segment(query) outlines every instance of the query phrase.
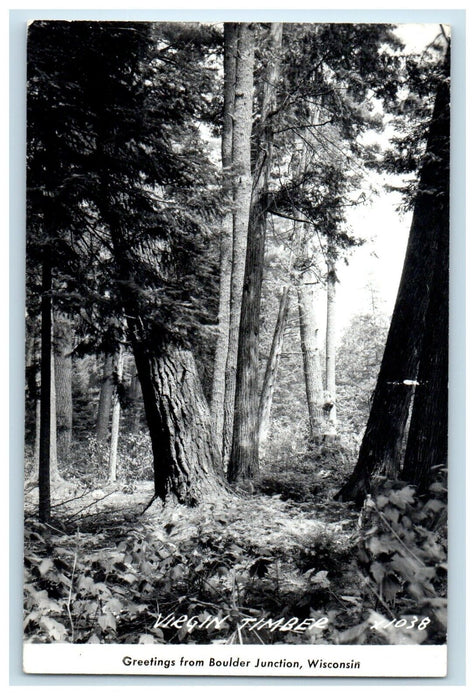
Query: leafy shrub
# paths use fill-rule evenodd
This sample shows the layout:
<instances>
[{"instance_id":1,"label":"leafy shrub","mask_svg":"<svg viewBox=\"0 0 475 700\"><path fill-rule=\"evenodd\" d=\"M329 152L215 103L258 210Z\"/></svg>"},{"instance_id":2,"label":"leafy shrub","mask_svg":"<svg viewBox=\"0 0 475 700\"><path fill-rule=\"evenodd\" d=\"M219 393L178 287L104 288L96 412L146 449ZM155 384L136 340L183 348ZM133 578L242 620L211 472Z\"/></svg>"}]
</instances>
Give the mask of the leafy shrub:
<instances>
[{"instance_id":1,"label":"leafy shrub","mask_svg":"<svg viewBox=\"0 0 475 700\"><path fill-rule=\"evenodd\" d=\"M344 440L352 444L357 450L368 420L373 393L375 388L386 340L390 320L375 309L373 313L358 314L353 317L344 332L339 345L337 357L337 405L340 434Z\"/></svg>"},{"instance_id":2,"label":"leafy shrub","mask_svg":"<svg viewBox=\"0 0 475 700\"><path fill-rule=\"evenodd\" d=\"M418 496L414 487L404 482L381 480L373 495L366 500L361 517L362 526L360 533L359 560L367 576L368 587L376 604L396 618L417 614L431 619L427 631L427 641L434 643L445 643L446 625L446 574L447 570L446 525L446 486L440 478L432 484L427 497Z\"/></svg>"},{"instance_id":3,"label":"leafy shrub","mask_svg":"<svg viewBox=\"0 0 475 700\"><path fill-rule=\"evenodd\" d=\"M213 642L258 643L315 643L315 636L259 630L259 638L254 631L238 631L238 624L246 617L312 617L324 615L323 604L330 600L330 581L320 562L308 556L320 532L321 547L330 554L341 534L338 528L327 527L297 507L278 498L258 497L246 499L231 496L192 509L175 505L158 507L140 522L117 520L113 529L100 518L88 533L61 533L30 521L26 525L25 560L25 637L31 641L88 643L209 643ZM213 615L230 616L220 631L213 628L196 629L190 636L186 630L153 628L159 612L165 614L206 616ZM333 630L318 631L331 643Z\"/></svg>"},{"instance_id":4,"label":"leafy shrub","mask_svg":"<svg viewBox=\"0 0 475 700\"><path fill-rule=\"evenodd\" d=\"M117 475L119 480L129 482L153 479L153 460L149 435L147 431L141 431L137 433L121 433L119 437L117 460ZM81 442L76 443L71 451L72 458L69 464L62 467L61 472L65 478L73 480L77 479L93 486L102 481L107 481L109 474L108 460L109 452L109 445L99 445L94 435Z\"/></svg>"},{"instance_id":5,"label":"leafy shrub","mask_svg":"<svg viewBox=\"0 0 475 700\"><path fill-rule=\"evenodd\" d=\"M150 437L148 431L141 431L137 433L129 433L120 437L118 449L118 471L119 477L129 482L134 481L153 480L153 458Z\"/></svg>"},{"instance_id":6,"label":"leafy shrub","mask_svg":"<svg viewBox=\"0 0 475 700\"><path fill-rule=\"evenodd\" d=\"M256 487L259 491L268 495L280 494L283 500L293 500L297 502L315 501L316 495L320 499L326 496L334 489L337 482L345 477L351 466L353 454L340 443L336 443L319 445L311 444L307 445L305 451L290 455L265 466L256 483Z\"/></svg>"},{"instance_id":7,"label":"leafy shrub","mask_svg":"<svg viewBox=\"0 0 475 700\"><path fill-rule=\"evenodd\" d=\"M264 461L268 464L272 464L286 458L290 458L297 453L302 452L302 446L306 444L308 433L308 421L305 404L297 407L295 411L290 411L287 404L287 411L285 415L279 415L278 408L273 402L273 414L270 428L265 447Z\"/></svg>"}]
</instances>

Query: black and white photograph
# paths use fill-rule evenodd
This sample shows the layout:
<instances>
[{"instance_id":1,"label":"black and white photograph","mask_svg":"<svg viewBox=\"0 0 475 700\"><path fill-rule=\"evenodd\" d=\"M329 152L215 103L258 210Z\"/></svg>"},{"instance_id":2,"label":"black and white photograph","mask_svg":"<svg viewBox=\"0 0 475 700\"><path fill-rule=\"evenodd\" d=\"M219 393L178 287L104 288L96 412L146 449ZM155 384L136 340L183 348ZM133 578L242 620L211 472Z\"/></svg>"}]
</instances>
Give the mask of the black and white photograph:
<instances>
[{"instance_id":1,"label":"black and white photograph","mask_svg":"<svg viewBox=\"0 0 475 700\"><path fill-rule=\"evenodd\" d=\"M28 673L62 673L231 676L445 676L447 669L447 536L450 122L451 27L445 23L240 22L37 19L27 26L24 560L24 670Z\"/></svg>"}]
</instances>

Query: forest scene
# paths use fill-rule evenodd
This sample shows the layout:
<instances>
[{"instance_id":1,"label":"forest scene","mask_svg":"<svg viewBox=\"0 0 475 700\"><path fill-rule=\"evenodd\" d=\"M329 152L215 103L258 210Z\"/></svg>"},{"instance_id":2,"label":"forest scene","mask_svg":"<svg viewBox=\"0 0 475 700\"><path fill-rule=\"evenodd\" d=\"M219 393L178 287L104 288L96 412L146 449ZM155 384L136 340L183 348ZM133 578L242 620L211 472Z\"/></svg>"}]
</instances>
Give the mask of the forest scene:
<instances>
[{"instance_id":1,"label":"forest scene","mask_svg":"<svg viewBox=\"0 0 475 700\"><path fill-rule=\"evenodd\" d=\"M444 25L427 25L414 43L415 25L376 24L123 22L33 21L28 28L27 79L26 322L24 548L24 640L35 643L108 644L379 644L446 644L450 73L450 30ZM395 246L401 257L383 265L384 249ZM370 227L371 211L385 212Z\"/></svg>"}]
</instances>

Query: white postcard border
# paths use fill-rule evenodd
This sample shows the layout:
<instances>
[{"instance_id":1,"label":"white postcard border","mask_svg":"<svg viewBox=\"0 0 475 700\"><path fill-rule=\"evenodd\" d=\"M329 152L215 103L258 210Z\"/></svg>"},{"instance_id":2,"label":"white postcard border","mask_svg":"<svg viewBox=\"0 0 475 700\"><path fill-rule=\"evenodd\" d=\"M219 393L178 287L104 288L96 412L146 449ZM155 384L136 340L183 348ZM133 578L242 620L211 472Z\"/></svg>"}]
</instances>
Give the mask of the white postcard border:
<instances>
[{"instance_id":1,"label":"white postcard border","mask_svg":"<svg viewBox=\"0 0 475 700\"><path fill-rule=\"evenodd\" d=\"M380 645L347 645L343 646L321 645L264 645L100 645L42 644L26 643L24 647L23 668L25 673L176 676L315 677L445 677L447 673L447 645Z\"/></svg>"}]
</instances>

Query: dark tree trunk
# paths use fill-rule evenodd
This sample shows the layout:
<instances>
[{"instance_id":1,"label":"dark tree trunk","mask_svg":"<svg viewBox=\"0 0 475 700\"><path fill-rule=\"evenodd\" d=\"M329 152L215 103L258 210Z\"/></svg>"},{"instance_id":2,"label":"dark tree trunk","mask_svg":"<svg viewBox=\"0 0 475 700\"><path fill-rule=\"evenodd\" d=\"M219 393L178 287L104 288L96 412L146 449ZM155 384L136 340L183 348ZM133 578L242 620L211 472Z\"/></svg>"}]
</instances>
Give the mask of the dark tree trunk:
<instances>
[{"instance_id":1,"label":"dark tree trunk","mask_svg":"<svg viewBox=\"0 0 475 700\"><path fill-rule=\"evenodd\" d=\"M41 522L49 522L51 513L50 470L51 446L51 393L52 339L52 266L47 246L43 252L41 299L41 400L40 423L39 466L38 482L39 490L39 518Z\"/></svg>"},{"instance_id":2,"label":"dark tree trunk","mask_svg":"<svg viewBox=\"0 0 475 700\"><path fill-rule=\"evenodd\" d=\"M437 284L438 280L434 278L440 241L447 235L449 220L449 181L450 99L448 81L443 81L438 89L428 138L425 162L422 168L402 276L368 422L355 470L336 496L343 500L354 500L359 506L369 491L371 477L378 472L393 477L399 473L402 445L414 382L417 378L424 337L429 300L433 283ZM450 74L448 53L445 64L446 75Z\"/></svg>"},{"instance_id":3,"label":"dark tree trunk","mask_svg":"<svg viewBox=\"0 0 475 700\"><path fill-rule=\"evenodd\" d=\"M35 350L36 364L34 380L35 388L35 424L33 469L29 477L29 481L39 482L40 445L41 441L41 387L42 373L41 350L40 338L38 340ZM49 440L49 473L50 489L53 482L63 481L58 470L57 456L56 409L55 374L54 354L52 351L50 361L50 383L51 381L49 408L50 423Z\"/></svg>"},{"instance_id":4,"label":"dark tree trunk","mask_svg":"<svg viewBox=\"0 0 475 700\"><path fill-rule=\"evenodd\" d=\"M233 220L232 266L231 272L230 293L229 333L225 375L223 442L222 452L224 469L228 465L231 449L233 429L239 332L245 268L252 180L251 175L251 143L252 123L254 55L255 47L254 28L248 24L239 24L235 79L234 112L232 150Z\"/></svg>"},{"instance_id":5,"label":"dark tree trunk","mask_svg":"<svg viewBox=\"0 0 475 700\"><path fill-rule=\"evenodd\" d=\"M35 432L34 453L34 457L32 478L37 479L39 472L40 450L41 417L41 391L40 368L37 374L38 388L38 396L35 402Z\"/></svg>"},{"instance_id":6,"label":"dark tree trunk","mask_svg":"<svg viewBox=\"0 0 475 700\"><path fill-rule=\"evenodd\" d=\"M417 486L420 491L425 491L436 475L435 469L447 465L448 437L448 332L449 310L448 306L449 290L449 238L448 226L441 237L438 253L437 268L433 281L420 364L413 406L402 474L402 478Z\"/></svg>"},{"instance_id":7,"label":"dark tree trunk","mask_svg":"<svg viewBox=\"0 0 475 700\"><path fill-rule=\"evenodd\" d=\"M270 29L270 40L267 68L263 80L263 93L261 109L261 121L258 134L259 152L255 168L248 234L245 274L240 322L233 434L231 458L228 473L229 481L235 481L253 479L258 472L259 465L258 413L259 403L258 378L259 366L259 334L260 312L268 203L268 185L272 162L273 139L272 122L272 115L275 109L277 85L280 72L280 58L282 42L282 23L272 23Z\"/></svg>"},{"instance_id":8,"label":"dark tree trunk","mask_svg":"<svg viewBox=\"0 0 475 700\"><path fill-rule=\"evenodd\" d=\"M259 416L258 420L259 432L259 446L260 454L262 455L269 431L272 405L278 369L282 348L289 307L289 286L285 285L282 290L277 318L263 382L259 406Z\"/></svg>"},{"instance_id":9,"label":"dark tree trunk","mask_svg":"<svg viewBox=\"0 0 475 700\"><path fill-rule=\"evenodd\" d=\"M221 448L223 439L224 407L225 401L225 373L228 350L230 323L230 310L232 263L233 233L232 151L236 80L236 66L238 35L238 25L234 23L224 23L224 111L221 149L224 186L224 193L229 201L229 209L223 217L220 247L220 282L217 341L215 353L211 407L212 425L216 435L219 447ZM252 121L252 104L250 113ZM250 77L252 82L252 72Z\"/></svg>"},{"instance_id":10,"label":"dark tree trunk","mask_svg":"<svg viewBox=\"0 0 475 700\"><path fill-rule=\"evenodd\" d=\"M141 383L145 412L151 438L154 463L155 495L163 500L170 496L175 496L179 502L195 505L205 497L219 492L221 483L219 451L212 432L208 406L203 394L192 352L169 345L158 355L150 352L131 331L131 338L138 374Z\"/></svg>"},{"instance_id":11,"label":"dark tree trunk","mask_svg":"<svg viewBox=\"0 0 475 700\"><path fill-rule=\"evenodd\" d=\"M35 414L34 448L33 459L33 469L30 478L38 481L39 465L40 439L41 409L41 342L40 335L34 337L33 342L33 365L31 393L34 400ZM40 329L41 327L41 317L40 319Z\"/></svg>"},{"instance_id":12,"label":"dark tree trunk","mask_svg":"<svg viewBox=\"0 0 475 700\"><path fill-rule=\"evenodd\" d=\"M71 319L64 313L55 312L54 342L55 381L56 395L56 415L57 437L57 455L60 465L69 463L72 438L72 417L73 413L72 398L72 355L73 343Z\"/></svg>"},{"instance_id":13,"label":"dark tree trunk","mask_svg":"<svg viewBox=\"0 0 475 700\"><path fill-rule=\"evenodd\" d=\"M109 436L109 425L113 393L114 389L113 382L113 356L107 353L104 358L102 383L101 388L98 407L96 425L96 437L99 448L103 448L107 444Z\"/></svg>"}]
</instances>

